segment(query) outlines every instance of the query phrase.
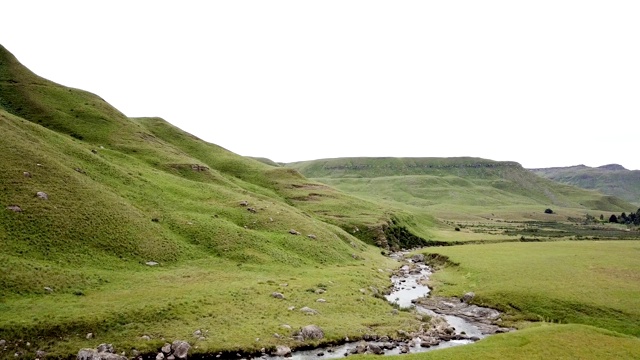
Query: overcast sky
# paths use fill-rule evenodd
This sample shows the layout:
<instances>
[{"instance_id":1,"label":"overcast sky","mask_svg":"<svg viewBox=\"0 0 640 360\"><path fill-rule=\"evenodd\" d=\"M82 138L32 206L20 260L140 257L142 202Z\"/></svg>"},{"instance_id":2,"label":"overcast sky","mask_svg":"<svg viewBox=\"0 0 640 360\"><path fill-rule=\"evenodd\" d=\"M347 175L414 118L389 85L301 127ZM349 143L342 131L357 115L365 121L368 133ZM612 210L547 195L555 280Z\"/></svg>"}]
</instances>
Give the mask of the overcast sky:
<instances>
[{"instance_id":1,"label":"overcast sky","mask_svg":"<svg viewBox=\"0 0 640 360\"><path fill-rule=\"evenodd\" d=\"M20 1L3 1L1 6L0 43L35 73L56 82L94 92L129 116L160 116L181 129L242 155L259 156L282 162L346 156L476 157L516 161L529 168L584 164L594 166L617 162L630 169L640 169L640 1L371 1L175 1L170 4L153 1Z\"/></svg>"}]
</instances>

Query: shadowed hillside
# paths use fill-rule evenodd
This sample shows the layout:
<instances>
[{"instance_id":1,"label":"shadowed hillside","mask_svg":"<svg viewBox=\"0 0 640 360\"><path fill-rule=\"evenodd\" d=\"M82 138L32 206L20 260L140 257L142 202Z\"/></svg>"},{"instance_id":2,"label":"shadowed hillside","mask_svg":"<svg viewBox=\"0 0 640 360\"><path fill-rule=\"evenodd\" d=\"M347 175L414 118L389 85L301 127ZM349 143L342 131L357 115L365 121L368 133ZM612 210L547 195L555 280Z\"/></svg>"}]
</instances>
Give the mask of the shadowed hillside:
<instances>
[{"instance_id":1,"label":"shadowed hillside","mask_svg":"<svg viewBox=\"0 0 640 360\"><path fill-rule=\"evenodd\" d=\"M586 189L596 190L605 194L618 197L638 206L640 206L640 170L629 170L617 164L611 164L593 168L583 165L567 167L529 169L536 174L552 180Z\"/></svg>"}]
</instances>

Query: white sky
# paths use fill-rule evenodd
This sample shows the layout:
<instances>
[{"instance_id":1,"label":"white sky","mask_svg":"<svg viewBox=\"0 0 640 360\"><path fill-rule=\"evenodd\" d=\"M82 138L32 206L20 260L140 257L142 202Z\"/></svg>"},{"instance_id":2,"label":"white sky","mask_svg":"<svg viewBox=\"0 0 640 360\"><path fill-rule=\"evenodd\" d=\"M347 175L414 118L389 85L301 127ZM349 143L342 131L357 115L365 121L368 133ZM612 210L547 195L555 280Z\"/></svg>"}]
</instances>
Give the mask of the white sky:
<instances>
[{"instance_id":1,"label":"white sky","mask_svg":"<svg viewBox=\"0 0 640 360\"><path fill-rule=\"evenodd\" d=\"M3 1L0 7L0 42L30 69L49 80L96 93L129 116L159 116L190 133L242 155L260 156L283 162L345 156L471 156L520 162L524 167L619 164L631 169L640 169L638 132L640 116L640 1L454 1L264 1L90 1Z\"/></svg>"}]
</instances>

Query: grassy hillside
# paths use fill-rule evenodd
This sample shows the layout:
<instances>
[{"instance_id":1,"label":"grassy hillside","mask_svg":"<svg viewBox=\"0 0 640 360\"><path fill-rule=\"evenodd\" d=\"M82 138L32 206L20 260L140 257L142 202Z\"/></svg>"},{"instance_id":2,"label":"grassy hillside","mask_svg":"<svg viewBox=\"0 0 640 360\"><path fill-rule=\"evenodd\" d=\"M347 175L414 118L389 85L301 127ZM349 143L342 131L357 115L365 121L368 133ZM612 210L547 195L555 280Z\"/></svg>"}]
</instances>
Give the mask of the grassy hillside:
<instances>
[{"instance_id":1,"label":"grassy hillside","mask_svg":"<svg viewBox=\"0 0 640 360\"><path fill-rule=\"evenodd\" d=\"M586 189L592 189L613 196L623 199L637 206L640 206L640 170L629 170L619 165L612 164L594 168L582 165L567 167L529 169L536 174L552 180Z\"/></svg>"},{"instance_id":2,"label":"grassy hillside","mask_svg":"<svg viewBox=\"0 0 640 360\"><path fill-rule=\"evenodd\" d=\"M620 199L562 184L537 176L513 162L500 162L475 158L337 158L294 163L286 165L299 171L304 175L354 195L391 206L401 208L412 214L415 224L419 225L429 217L430 226L425 227L415 226L409 228L415 233L426 238L449 241L514 240L522 235L512 231L515 222L582 222L587 213L596 216L634 210L634 205ZM554 214L544 214L546 208L552 208ZM463 231L453 232L456 227Z\"/></svg>"},{"instance_id":3,"label":"grassy hillside","mask_svg":"<svg viewBox=\"0 0 640 360\"><path fill-rule=\"evenodd\" d=\"M0 187L0 339L5 339L10 347L0 357L17 352L30 359L41 348L57 358L103 342L116 343L120 350L155 350L163 339L190 339L195 329L211 329L210 335L198 342L197 352L270 347L290 340L272 337L274 332L287 333L280 327L285 322L296 328L307 324L304 315L287 307L317 307L315 289L324 287L326 302L313 321L324 327L330 341L376 329L387 333L400 324L415 324L409 313L391 317L391 308L386 302L358 289L388 285L388 273L377 271L394 265L379 252L352 235L354 227L375 228L392 224L393 212L385 207L344 194L325 185L308 180L295 170L277 167L237 155L185 133L159 118L130 119L95 95L44 80L23 67L7 50L0 46ZM269 296L274 290L285 293L285 302ZM358 237L374 243L373 233ZM84 336L94 332L93 340Z\"/></svg>"}]
</instances>

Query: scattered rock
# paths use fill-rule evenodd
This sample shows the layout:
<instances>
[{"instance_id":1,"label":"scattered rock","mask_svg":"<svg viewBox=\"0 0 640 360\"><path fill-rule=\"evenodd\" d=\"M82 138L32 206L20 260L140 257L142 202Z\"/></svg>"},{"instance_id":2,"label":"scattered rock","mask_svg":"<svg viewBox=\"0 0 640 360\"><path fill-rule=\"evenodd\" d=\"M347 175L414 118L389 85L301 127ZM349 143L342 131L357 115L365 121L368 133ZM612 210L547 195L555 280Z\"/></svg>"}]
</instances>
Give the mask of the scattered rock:
<instances>
[{"instance_id":1,"label":"scattered rock","mask_svg":"<svg viewBox=\"0 0 640 360\"><path fill-rule=\"evenodd\" d=\"M326 290L321 288L317 289L315 291L316 294L322 294L326 292Z\"/></svg>"},{"instance_id":2,"label":"scattered rock","mask_svg":"<svg viewBox=\"0 0 640 360\"><path fill-rule=\"evenodd\" d=\"M46 356L46 352L42 350L38 350L37 352L36 350L36 359L44 359Z\"/></svg>"},{"instance_id":3,"label":"scattered rock","mask_svg":"<svg viewBox=\"0 0 640 360\"><path fill-rule=\"evenodd\" d=\"M100 353L106 352L107 353L113 353L114 351L113 345L111 344L103 344L105 343L98 345L97 351Z\"/></svg>"},{"instance_id":4,"label":"scattered rock","mask_svg":"<svg viewBox=\"0 0 640 360\"><path fill-rule=\"evenodd\" d=\"M162 352L166 354L170 354L171 352L171 344L169 343L165 343L163 347L161 349Z\"/></svg>"},{"instance_id":5,"label":"scattered rock","mask_svg":"<svg viewBox=\"0 0 640 360\"><path fill-rule=\"evenodd\" d=\"M49 287L44 287L44 290L48 293L52 293L53 291L53 289Z\"/></svg>"},{"instance_id":6,"label":"scattered rock","mask_svg":"<svg viewBox=\"0 0 640 360\"><path fill-rule=\"evenodd\" d=\"M290 234L295 235L300 235L300 233L294 229L290 229L289 232Z\"/></svg>"},{"instance_id":7,"label":"scattered rock","mask_svg":"<svg viewBox=\"0 0 640 360\"><path fill-rule=\"evenodd\" d=\"M412 256L411 259L414 263L423 262L424 262L425 258L426 257L422 254L416 254Z\"/></svg>"},{"instance_id":8,"label":"scattered rock","mask_svg":"<svg viewBox=\"0 0 640 360\"><path fill-rule=\"evenodd\" d=\"M308 234L307 237L314 240L317 239L316 235L312 234Z\"/></svg>"},{"instance_id":9,"label":"scattered rock","mask_svg":"<svg viewBox=\"0 0 640 360\"><path fill-rule=\"evenodd\" d=\"M368 347L368 351L374 354L378 355L382 355L384 354L384 350L381 346L374 344L369 344Z\"/></svg>"},{"instance_id":10,"label":"scattered rock","mask_svg":"<svg viewBox=\"0 0 640 360\"><path fill-rule=\"evenodd\" d=\"M324 333L322 329L318 326L316 325L308 325L303 327L300 331L300 335L302 336L303 340L314 339L320 339L324 338Z\"/></svg>"},{"instance_id":11,"label":"scattered rock","mask_svg":"<svg viewBox=\"0 0 640 360\"><path fill-rule=\"evenodd\" d=\"M163 360L165 359L165 355L161 352L160 352L156 355L155 359L158 360Z\"/></svg>"},{"instance_id":12,"label":"scattered rock","mask_svg":"<svg viewBox=\"0 0 640 360\"><path fill-rule=\"evenodd\" d=\"M288 307L288 310L291 311L295 310L295 306L292 306Z\"/></svg>"},{"instance_id":13,"label":"scattered rock","mask_svg":"<svg viewBox=\"0 0 640 360\"><path fill-rule=\"evenodd\" d=\"M314 315L318 314L318 312L317 310L304 306L306 307L301 308L300 311L308 315Z\"/></svg>"},{"instance_id":14,"label":"scattered rock","mask_svg":"<svg viewBox=\"0 0 640 360\"><path fill-rule=\"evenodd\" d=\"M468 303L475 297L475 293L473 292L468 292L463 295L462 300L463 302Z\"/></svg>"},{"instance_id":15,"label":"scattered rock","mask_svg":"<svg viewBox=\"0 0 640 360\"><path fill-rule=\"evenodd\" d=\"M96 336L92 333L88 333L86 336L86 338L87 340L92 339Z\"/></svg>"},{"instance_id":16,"label":"scattered rock","mask_svg":"<svg viewBox=\"0 0 640 360\"><path fill-rule=\"evenodd\" d=\"M328 301L324 300L326 299L320 298L315 301L321 303L325 303Z\"/></svg>"},{"instance_id":17,"label":"scattered rock","mask_svg":"<svg viewBox=\"0 0 640 360\"><path fill-rule=\"evenodd\" d=\"M0 347L4 347L6 344L6 340L2 339L0 341Z\"/></svg>"},{"instance_id":18,"label":"scattered rock","mask_svg":"<svg viewBox=\"0 0 640 360\"><path fill-rule=\"evenodd\" d=\"M291 357L292 355L291 350L289 347L281 345L277 345L279 346L276 346L276 351L272 354L275 356L287 357Z\"/></svg>"},{"instance_id":19,"label":"scattered rock","mask_svg":"<svg viewBox=\"0 0 640 360\"><path fill-rule=\"evenodd\" d=\"M140 339L147 341L151 340L151 337L148 335L144 335L140 337L142 338Z\"/></svg>"},{"instance_id":20,"label":"scattered rock","mask_svg":"<svg viewBox=\"0 0 640 360\"><path fill-rule=\"evenodd\" d=\"M149 261L145 263L146 265L150 266L154 266L159 265L159 263L154 261Z\"/></svg>"},{"instance_id":21,"label":"scattered rock","mask_svg":"<svg viewBox=\"0 0 640 360\"><path fill-rule=\"evenodd\" d=\"M242 206L247 206L249 205L248 201L244 200L240 202L239 205Z\"/></svg>"},{"instance_id":22,"label":"scattered rock","mask_svg":"<svg viewBox=\"0 0 640 360\"><path fill-rule=\"evenodd\" d=\"M256 209L252 207L248 207L247 210L252 213L257 213L257 210Z\"/></svg>"},{"instance_id":23,"label":"scattered rock","mask_svg":"<svg viewBox=\"0 0 640 360\"><path fill-rule=\"evenodd\" d=\"M199 328L197 331L196 329L193 333L194 338L195 337L199 337L202 336L202 332Z\"/></svg>"},{"instance_id":24,"label":"scattered rock","mask_svg":"<svg viewBox=\"0 0 640 360\"><path fill-rule=\"evenodd\" d=\"M95 154L99 153L98 152L96 149L92 149L91 152Z\"/></svg>"},{"instance_id":25,"label":"scattered rock","mask_svg":"<svg viewBox=\"0 0 640 360\"><path fill-rule=\"evenodd\" d=\"M173 355L178 359L186 359L190 346L187 342L179 340L177 340L172 343L171 347L173 351Z\"/></svg>"},{"instance_id":26,"label":"scattered rock","mask_svg":"<svg viewBox=\"0 0 640 360\"><path fill-rule=\"evenodd\" d=\"M288 329L289 329L289 330L293 328L289 325L287 324L283 324L282 323L281 328Z\"/></svg>"},{"instance_id":27,"label":"scattered rock","mask_svg":"<svg viewBox=\"0 0 640 360\"><path fill-rule=\"evenodd\" d=\"M24 173L23 171L23 176L26 177L30 178L31 177L31 173L26 171Z\"/></svg>"},{"instance_id":28,"label":"scattered rock","mask_svg":"<svg viewBox=\"0 0 640 360\"><path fill-rule=\"evenodd\" d=\"M40 191L39 190L36 194L37 197L44 200L48 200L48 194L44 192Z\"/></svg>"},{"instance_id":29,"label":"scattered rock","mask_svg":"<svg viewBox=\"0 0 640 360\"><path fill-rule=\"evenodd\" d=\"M16 205L10 205L5 208L8 210L10 210L16 212L22 212L22 210L20 206Z\"/></svg>"},{"instance_id":30,"label":"scattered rock","mask_svg":"<svg viewBox=\"0 0 640 360\"><path fill-rule=\"evenodd\" d=\"M270 295L273 297L277 299L285 299L284 295L281 293L277 292L274 292Z\"/></svg>"}]
</instances>

